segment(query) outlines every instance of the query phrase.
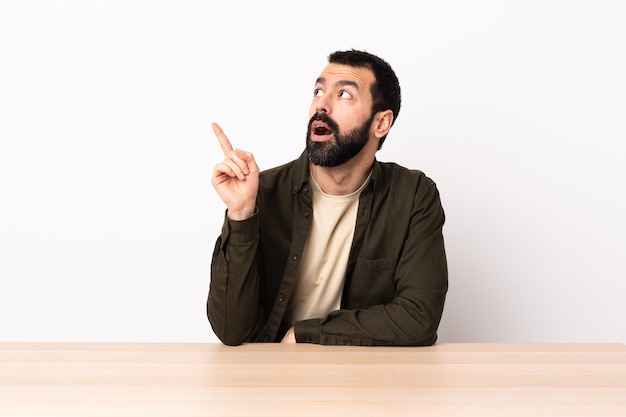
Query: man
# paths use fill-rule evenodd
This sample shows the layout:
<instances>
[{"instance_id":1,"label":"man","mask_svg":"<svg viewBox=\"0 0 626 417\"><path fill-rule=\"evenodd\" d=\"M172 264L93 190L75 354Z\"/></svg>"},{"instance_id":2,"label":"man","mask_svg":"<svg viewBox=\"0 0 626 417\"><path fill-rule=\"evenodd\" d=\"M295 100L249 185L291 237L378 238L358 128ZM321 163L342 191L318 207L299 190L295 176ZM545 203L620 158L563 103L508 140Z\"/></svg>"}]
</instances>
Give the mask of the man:
<instances>
[{"instance_id":1,"label":"man","mask_svg":"<svg viewBox=\"0 0 626 417\"><path fill-rule=\"evenodd\" d=\"M385 345L429 345L435 343L448 286L447 267L442 231L444 215L436 185L420 171L377 161L375 157L399 113L401 99L399 82L392 68L382 59L365 51L350 50L333 52L315 84L306 141L306 149L297 160L260 173L252 153L234 149L218 124L212 125L226 158L213 170L212 183L227 208L224 224L213 254L207 312L213 330L223 343L233 345L249 342L304 342L324 344Z\"/></svg>"}]
</instances>

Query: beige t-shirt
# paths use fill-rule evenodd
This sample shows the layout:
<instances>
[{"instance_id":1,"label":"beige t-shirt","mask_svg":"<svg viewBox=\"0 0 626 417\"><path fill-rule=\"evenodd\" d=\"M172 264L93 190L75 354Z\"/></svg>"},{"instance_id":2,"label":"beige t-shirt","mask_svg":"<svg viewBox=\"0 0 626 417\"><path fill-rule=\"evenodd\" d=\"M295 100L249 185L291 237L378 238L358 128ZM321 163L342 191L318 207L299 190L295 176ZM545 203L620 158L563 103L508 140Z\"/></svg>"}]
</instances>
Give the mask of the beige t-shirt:
<instances>
[{"instance_id":1,"label":"beige t-shirt","mask_svg":"<svg viewBox=\"0 0 626 417\"><path fill-rule=\"evenodd\" d=\"M359 197L361 192L369 180L369 177L359 189L352 194L339 196L325 194L311 176L313 208L313 222L304 249L295 283L286 313L286 320L292 324L301 320L324 317L328 312L339 309L340 305L346 268L355 228Z\"/></svg>"}]
</instances>

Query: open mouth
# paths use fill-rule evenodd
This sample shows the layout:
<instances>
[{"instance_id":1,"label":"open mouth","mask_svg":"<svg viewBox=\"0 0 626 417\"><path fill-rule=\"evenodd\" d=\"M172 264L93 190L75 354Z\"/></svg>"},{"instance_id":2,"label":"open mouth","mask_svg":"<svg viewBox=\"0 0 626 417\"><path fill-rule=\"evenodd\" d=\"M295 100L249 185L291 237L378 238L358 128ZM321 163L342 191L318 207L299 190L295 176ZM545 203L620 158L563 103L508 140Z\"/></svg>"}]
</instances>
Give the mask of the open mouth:
<instances>
[{"instance_id":1,"label":"open mouth","mask_svg":"<svg viewBox=\"0 0 626 417\"><path fill-rule=\"evenodd\" d=\"M320 122L314 122L312 131L315 135L320 136L325 136L330 135L334 132L328 128L324 123Z\"/></svg>"}]
</instances>

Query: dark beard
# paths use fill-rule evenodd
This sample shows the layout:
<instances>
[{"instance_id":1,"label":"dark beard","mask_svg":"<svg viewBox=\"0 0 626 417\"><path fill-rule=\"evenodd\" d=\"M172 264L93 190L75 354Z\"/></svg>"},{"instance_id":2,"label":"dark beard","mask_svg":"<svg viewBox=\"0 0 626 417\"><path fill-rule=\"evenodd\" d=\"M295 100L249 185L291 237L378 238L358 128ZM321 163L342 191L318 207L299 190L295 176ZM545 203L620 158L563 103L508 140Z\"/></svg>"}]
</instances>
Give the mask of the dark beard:
<instances>
[{"instance_id":1,"label":"dark beard","mask_svg":"<svg viewBox=\"0 0 626 417\"><path fill-rule=\"evenodd\" d=\"M337 124L325 113L316 113L311 119L308 125L306 140L306 147L309 161L316 165L326 167L334 167L343 164L358 154L364 148L368 141L369 137L369 130L374 117L374 113L360 126L342 135ZM326 123L333 132L335 139L331 141L321 142L313 142L311 139L311 125L317 120Z\"/></svg>"}]
</instances>

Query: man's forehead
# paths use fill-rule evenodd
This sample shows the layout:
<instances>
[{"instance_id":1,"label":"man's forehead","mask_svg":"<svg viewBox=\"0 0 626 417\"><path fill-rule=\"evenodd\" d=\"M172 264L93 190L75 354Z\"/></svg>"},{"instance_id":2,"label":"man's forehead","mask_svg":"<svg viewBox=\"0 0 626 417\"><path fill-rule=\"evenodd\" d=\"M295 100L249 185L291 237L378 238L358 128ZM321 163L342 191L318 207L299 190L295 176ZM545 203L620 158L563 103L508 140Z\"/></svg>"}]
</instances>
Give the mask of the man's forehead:
<instances>
[{"instance_id":1,"label":"man's forehead","mask_svg":"<svg viewBox=\"0 0 626 417\"><path fill-rule=\"evenodd\" d=\"M324 68L317 81L326 84L344 84L347 82L356 84L360 89L369 90L369 87L374 83L374 74L369 68L363 67L356 67L334 63L330 63Z\"/></svg>"}]
</instances>

